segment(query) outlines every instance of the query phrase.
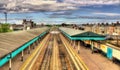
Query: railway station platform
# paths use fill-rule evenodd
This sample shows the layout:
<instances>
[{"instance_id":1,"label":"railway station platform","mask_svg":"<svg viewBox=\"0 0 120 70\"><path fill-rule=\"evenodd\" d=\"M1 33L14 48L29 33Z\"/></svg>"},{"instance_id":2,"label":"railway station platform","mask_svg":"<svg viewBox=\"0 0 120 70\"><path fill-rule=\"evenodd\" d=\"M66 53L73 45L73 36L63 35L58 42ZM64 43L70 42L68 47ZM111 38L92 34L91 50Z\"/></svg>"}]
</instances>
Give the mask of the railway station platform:
<instances>
[{"instance_id":1,"label":"railway station platform","mask_svg":"<svg viewBox=\"0 0 120 70\"><path fill-rule=\"evenodd\" d=\"M57 27L53 27L50 29L47 27L42 27L42 28L25 31L15 32L10 33L0 34L0 39L2 39L0 42L0 44L3 46L0 46L0 52L1 50L4 51L0 53L0 54L4 53L4 55L1 55L0 58L0 66L1 64L0 70L42 70L61 70L65 69L72 70L112 70L110 69L118 70L120 69L119 65L112 62L111 55L106 54L111 51L111 49L108 51L106 48L105 44L100 44L100 43L96 45L96 41L105 41L106 39L107 38L103 35L97 34L92 32L76 30L69 28L61 27L58 29ZM98 53L95 53L95 49L98 49L105 53L107 58L106 58L102 55ZM116 57L119 58L115 52L120 52L113 49L114 50L112 54ZM89 48L86 47L87 44L89 44ZM8 50L8 45L11 48L9 49ZM8 52L6 53L3 52ZM94 54L91 53L93 53L94 51ZM102 49L101 47L102 45Z\"/></svg>"},{"instance_id":2,"label":"railway station platform","mask_svg":"<svg viewBox=\"0 0 120 70\"><path fill-rule=\"evenodd\" d=\"M43 28L39 28L25 31L19 31L7 33L1 33L0 36L0 52L1 50L0 55L0 68L5 65L5 64L9 62L9 70L11 70L12 66L12 59L16 57L16 56L21 54L20 60L23 61L24 59L24 53L26 49L28 49L28 53L30 53L32 48L34 49L36 46L40 41L48 32L49 28L47 27L41 27Z\"/></svg>"},{"instance_id":3,"label":"railway station platform","mask_svg":"<svg viewBox=\"0 0 120 70\"><path fill-rule=\"evenodd\" d=\"M119 62L120 57L119 52L120 54L120 50L118 48L114 48L116 47L110 45L110 43L108 46L108 43L98 43L94 41L98 41L102 42L101 41L105 42L106 38L106 36L94 33L95 32L91 32L82 30L71 29L73 28L60 27L59 29L63 34L68 41L72 46L78 53L79 55L80 53L80 57L82 55L84 61L85 59L86 66L88 61L88 65L89 65L93 65L93 66L91 70L92 70L94 69L94 66L94 65L99 64L97 66L98 66L98 70L100 70L99 67L100 69L99 65L101 66L102 65L98 63L102 63L100 62L105 63L101 61L103 60L107 61L106 63L108 62L109 65L109 62L112 67L112 64L114 69L114 67L118 69L119 69L118 65L120 64L116 65L117 64L111 62L114 62L114 58L118 60ZM104 56L106 57L98 56L102 54L91 54L91 49L92 51L92 53L100 51L103 53L104 53ZM88 44L90 49L89 52L89 53L87 52L89 51L85 51L89 49L84 50L86 49L84 48L87 47ZM105 70L109 69L109 67L105 67L106 66L107 66L107 64L104 66L103 66L104 68L102 69ZM97 59L101 59L99 60L91 60L95 58L95 55ZM82 43L83 43L87 44L85 45L82 47L81 48ZM92 64L93 63L91 62L96 62L96 64L95 64L94 63ZM87 55L87 54L90 54L91 55ZM90 59L88 58L89 56L90 58ZM93 56L94 58L91 57Z\"/></svg>"}]
</instances>

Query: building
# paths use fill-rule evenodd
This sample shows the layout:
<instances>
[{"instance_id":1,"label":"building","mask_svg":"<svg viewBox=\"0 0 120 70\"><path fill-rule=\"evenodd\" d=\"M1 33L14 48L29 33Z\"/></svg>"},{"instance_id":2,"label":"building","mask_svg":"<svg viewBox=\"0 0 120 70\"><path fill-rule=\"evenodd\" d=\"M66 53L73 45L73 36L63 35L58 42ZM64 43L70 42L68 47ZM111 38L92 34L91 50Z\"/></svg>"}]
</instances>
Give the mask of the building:
<instances>
[{"instance_id":1,"label":"building","mask_svg":"<svg viewBox=\"0 0 120 70\"><path fill-rule=\"evenodd\" d=\"M23 31L24 30L28 30L34 28L35 26L34 22L32 20L28 21L25 19L23 19L23 23L22 23L24 27Z\"/></svg>"},{"instance_id":2,"label":"building","mask_svg":"<svg viewBox=\"0 0 120 70\"><path fill-rule=\"evenodd\" d=\"M110 24L106 23L102 23L94 24L90 24L88 23L83 25L84 29L87 31L91 31L99 34L108 35L109 34L110 35L114 35L115 34L120 35L120 22L118 21L115 23Z\"/></svg>"},{"instance_id":3,"label":"building","mask_svg":"<svg viewBox=\"0 0 120 70\"><path fill-rule=\"evenodd\" d=\"M10 30L15 30L13 31L22 30L24 29L24 26L21 24L14 24L10 25Z\"/></svg>"},{"instance_id":4,"label":"building","mask_svg":"<svg viewBox=\"0 0 120 70\"><path fill-rule=\"evenodd\" d=\"M27 30L31 29L36 28L36 24L31 20L29 20L23 19L23 20L22 24L12 24L10 27L11 30Z\"/></svg>"}]
</instances>

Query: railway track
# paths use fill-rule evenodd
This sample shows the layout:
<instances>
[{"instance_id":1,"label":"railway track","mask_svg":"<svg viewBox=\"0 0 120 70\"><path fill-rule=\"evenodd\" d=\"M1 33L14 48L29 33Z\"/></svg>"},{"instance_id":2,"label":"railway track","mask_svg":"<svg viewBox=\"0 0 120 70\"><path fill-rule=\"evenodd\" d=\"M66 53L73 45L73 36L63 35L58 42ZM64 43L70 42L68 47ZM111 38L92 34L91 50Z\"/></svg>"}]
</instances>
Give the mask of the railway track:
<instances>
[{"instance_id":1,"label":"railway track","mask_svg":"<svg viewBox=\"0 0 120 70\"><path fill-rule=\"evenodd\" d=\"M60 50L59 56L61 60L61 67L62 69L60 70L76 70L76 69L72 61L71 60L71 59L66 50L65 47L60 38L58 34L57 39L58 44L59 42L58 48L59 46L59 52Z\"/></svg>"},{"instance_id":2,"label":"railway track","mask_svg":"<svg viewBox=\"0 0 120 70\"><path fill-rule=\"evenodd\" d=\"M53 47L52 48L53 44L53 37L51 37L51 38L48 45L46 51L45 49L45 53L41 64L39 70L49 70L50 69L50 65L52 53Z\"/></svg>"},{"instance_id":3,"label":"railway track","mask_svg":"<svg viewBox=\"0 0 120 70\"><path fill-rule=\"evenodd\" d=\"M84 65L80 62L80 59L78 55L74 53L74 51L68 46L70 46L62 35L58 32L53 32L53 34L49 34L49 36L48 37L50 38L46 38L42 43L44 43L43 45L42 44L38 53L36 53L36 56L32 59L30 60L33 62L31 62L26 66L29 68L24 68L24 69L29 70L87 70L89 69L84 69ZM19 69L22 70L23 70L23 69ZM45 43L43 42L47 42ZM30 64L32 63L32 65Z\"/></svg>"},{"instance_id":4,"label":"railway track","mask_svg":"<svg viewBox=\"0 0 120 70\"><path fill-rule=\"evenodd\" d=\"M53 63L52 70L61 70L60 60L59 56L59 52L58 47L59 49L57 41L56 37L57 39L56 34L52 34L54 35L54 39L53 52Z\"/></svg>"},{"instance_id":5,"label":"railway track","mask_svg":"<svg viewBox=\"0 0 120 70\"><path fill-rule=\"evenodd\" d=\"M44 54L44 51L45 50L48 43L49 37L51 36L49 34L42 40L40 45L38 45L38 47L33 51L34 53L33 53L28 57L28 59L23 63L23 65L19 68L19 70L37 70L39 68L39 65L41 63L42 60L42 57L41 56ZM45 46L43 47L43 46ZM39 57L40 57L40 58ZM39 58L39 59L38 58Z\"/></svg>"},{"instance_id":6,"label":"railway track","mask_svg":"<svg viewBox=\"0 0 120 70\"><path fill-rule=\"evenodd\" d=\"M70 56L69 56L67 51L66 50L66 49L59 36L59 34L53 34L51 40L52 41L48 41L52 43L51 44L50 43L45 51L45 53L42 61L40 66L39 70L76 70L76 68L74 64L71 60Z\"/></svg>"},{"instance_id":7,"label":"railway track","mask_svg":"<svg viewBox=\"0 0 120 70\"><path fill-rule=\"evenodd\" d=\"M65 46L65 48L66 48L68 53L70 56L70 57L72 60L76 68L76 70L89 70L81 59L77 53L67 41L64 36L63 37L61 33L60 36L60 37L62 41Z\"/></svg>"}]
</instances>

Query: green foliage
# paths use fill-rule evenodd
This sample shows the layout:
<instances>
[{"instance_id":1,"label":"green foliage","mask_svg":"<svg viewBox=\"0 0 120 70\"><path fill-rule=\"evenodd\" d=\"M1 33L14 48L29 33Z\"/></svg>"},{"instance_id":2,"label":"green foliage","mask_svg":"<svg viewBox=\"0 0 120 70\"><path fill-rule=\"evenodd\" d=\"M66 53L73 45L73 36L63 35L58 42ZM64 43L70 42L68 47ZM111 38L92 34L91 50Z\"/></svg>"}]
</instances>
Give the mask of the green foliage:
<instances>
[{"instance_id":1,"label":"green foliage","mask_svg":"<svg viewBox=\"0 0 120 70\"><path fill-rule=\"evenodd\" d=\"M46 26L48 27L52 27L52 25L47 24Z\"/></svg>"},{"instance_id":2,"label":"green foliage","mask_svg":"<svg viewBox=\"0 0 120 70\"><path fill-rule=\"evenodd\" d=\"M9 32L13 31L9 29L9 26L11 25L7 24L0 24L0 33Z\"/></svg>"}]
</instances>

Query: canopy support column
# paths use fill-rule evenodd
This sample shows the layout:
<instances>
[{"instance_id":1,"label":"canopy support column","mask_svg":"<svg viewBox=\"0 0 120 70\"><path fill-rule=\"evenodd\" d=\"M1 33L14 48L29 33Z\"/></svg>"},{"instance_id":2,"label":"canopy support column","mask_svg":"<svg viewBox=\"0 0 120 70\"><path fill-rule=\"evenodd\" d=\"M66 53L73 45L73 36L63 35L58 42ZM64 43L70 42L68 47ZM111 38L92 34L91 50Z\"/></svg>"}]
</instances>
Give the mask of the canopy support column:
<instances>
[{"instance_id":1,"label":"canopy support column","mask_svg":"<svg viewBox=\"0 0 120 70\"><path fill-rule=\"evenodd\" d=\"M32 46L29 46L28 49L28 54L30 54L30 47Z\"/></svg>"},{"instance_id":2,"label":"canopy support column","mask_svg":"<svg viewBox=\"0 0 120 70\"><path fill-rule=\"evenodd\" d=\"M35 41L32 46L33 46L33 50L35 47Z\"/></svg>"},{"instance_id":3,"label":"canopy support column","mask_svg":"<svg viewBox=\"0 0 120 70\"><path fill-rule=\"evenodd\" d=\"M9 70L11 70L12 65L11 64L11 59L10 57L9 64Z\"/></svg>"},{"instance_id":4,"label":"canopy support column","mask_svg":"<svg viewBox=\"0 0 120 70\"><path fill-rule=\"evenodd\" d=\"M36 44L37 46L39 43L37 39Z\"/></svg>"},{"instance_id":5,"label":"canopy support column","mask_svg":"<svg viewBox=\"0 0 120 70\"><path fill-rule=\"evenodd\" d=\"M72 46L72 39L70 43Z\"/></svg>"},{"instance_id":6,"label":"canopy support column","mask_svg":"<svg viewBox=\"0 0 120 70\"><path fill-rule=\"evenodd\" d=\"M78 41L78 55L80 52L80 41Z\"/></svg>"},{"instance_id":7,"label":"canopy support column","mask_svg":"<svg viewBox=\"0 0 120 70\"><path fill-rule=\"evenodd\" d=\"M40 40L41 40L39 37L38 41L40 44Z\"/></svg>"},{"instance_id":8,"label":"canopy support column","mask_svg":"<svg viewBox=\"0 0 120 70\"><path fill-rule=\"evenodd\" d=\"M35 46L39 45L38 44L37 39L35 42Z\"/></svg>"},{"instance_id":9,"label":"canopy support column","mask_svg":"<svg viewBox=\"0 0 120 70\"><path fill-rule=\"evenodd\" d=\"M24 51L23 49L22 52L21 61L23 61Z\"/></svg>"},{"instance_id":10,"label":"canopy support column","mask_svg":"<svg viewBox=\"0 0 120 70\"><path fill-rule=\"evenodd\" d=\"M91 41L91 45L92 53L93 55L94 50L93 45L93 41Z\"/></svg>"},{"instance_id":11,"label":"canopy support column","mask_svg":"<svg viewBox=\"0 0 120 70\"><path fill-rule=\"evenodd\" d=\"M75 39L74 42L73 46L75 49Z\"/></svg>"},{"instance_id":12,"label":"canopy support column","mask_svg":"<svg viewBox=\"0 0 120 70\"><path fill-rule=\"evenodd\" d=\"M69 43L71 43L71 41L68 37Z\"/></svg>"},{"instance_id":13,"label":"canopy support column","mask_svg":"<svg viewBox=\"0 0 120 70\"><path fill-rule=\"evenodd\" d=\"M39 43L39 38L37 41L37 46Z\"/></svg>"}]
</instances>

